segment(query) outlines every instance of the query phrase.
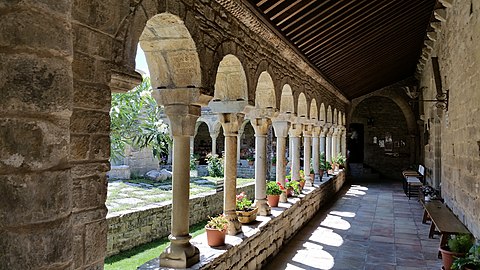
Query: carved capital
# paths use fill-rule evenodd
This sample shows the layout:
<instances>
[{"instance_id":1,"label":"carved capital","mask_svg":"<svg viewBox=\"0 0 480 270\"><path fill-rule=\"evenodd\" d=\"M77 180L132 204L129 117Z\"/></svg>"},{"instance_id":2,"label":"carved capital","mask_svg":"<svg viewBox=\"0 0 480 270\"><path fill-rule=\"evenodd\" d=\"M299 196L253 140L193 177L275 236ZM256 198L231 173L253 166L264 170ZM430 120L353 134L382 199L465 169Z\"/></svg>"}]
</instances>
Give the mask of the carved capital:
<instances>
[{"instance_id":1,"label":"carved capital","mask_svg":"<svg viewBox=\"0 0 480 270\"><path fill-rule=\"evenodd\" d=\"M274 120L272 123L275 133L276 137L284 137L284 138L288 136L288 132L290 127L290 122L288 121Z\"/></svg>"},{"instance_id":2,"label":"carved capital","mask_svg":"<svg viewBox=\"0 0 480 270\"><path fill-rule=\"evenodd\" d=\"M244 118L244 114L240 113L218 113L219 120L222 125L225 137L230 136L237 136L238 134L239 129L241 126Z\"/></svg>"},{"instance_id":3,"label":"carved capital","mask_svg":"<svg viewBox=\"0 0 480 270\"><path fill-rule=\"evenodd\" d=\"M197 120L201 113L201 106L190 105L176 104L174 105L165 105L165 113L169 119L171 132L173 136L194 136L195 132L195 124Z\"/></svg>"},{"instance_id":4,"label":"carved capital","mask_svg":"<svg viewBox=\"0 0 480 270\"><path fill-rule=\"evenodd\" d=\"M292 137L300 137L302 134L303 128L301 123L295 122L297 123L291 123L290 129L289 132L289 136Z\"/></svg>"},{"instance_id":5,"label":"carved capital","mask_svg":"<svg viewBox=\"0 0 480 270\"><path fill-rule=\"evenodd\" d=\"M255 132L255 136L261 135L259 136L265 136L268 132L269 127L271 124L271 120L268 118L255 118L250 120Z\"/></svg>"}]
</instances>

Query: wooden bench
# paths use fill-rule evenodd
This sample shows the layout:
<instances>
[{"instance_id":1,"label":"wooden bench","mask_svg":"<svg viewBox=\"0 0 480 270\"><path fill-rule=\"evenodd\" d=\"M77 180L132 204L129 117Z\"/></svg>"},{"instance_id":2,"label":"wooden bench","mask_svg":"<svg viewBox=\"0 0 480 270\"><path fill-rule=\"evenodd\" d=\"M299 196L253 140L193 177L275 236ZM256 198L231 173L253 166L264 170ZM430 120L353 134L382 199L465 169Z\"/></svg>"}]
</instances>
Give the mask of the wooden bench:
<instances>
[{"instance_id":1,"label":"wooden bench","mask_svg":"<svg viewBox=\"0 0 480 270\"><path fill-rule=\"evenodd\" d=\"M407 195L409 199L410 199L412 195L414 195L418 196L419 192L419 188L423 185L423 181L424 171L425 170L424 166L420 165L419 164L418 171L410 170L406 170L402 171L402 175L404 176L404 181L403 186L405 194Z\"/></svg>"},{"instance_id":2,"label":"wooden bench","mask_svg":"<svg viewBox=\"0 0 480 270\"><path fill-rule=\"evenodd\" d=\"M433 238L434 234L440 234L440 247L445 246L447 243L450 235L463 234L470 234L470 233L463 223L462 224L449 208L439 200L434 200L427 202L420 200L424 207L423 222L425 223L428 217L432 221L430 227L429 238ZM439 251L439 258L441 256Z\"/></svg>"}]
</instances>

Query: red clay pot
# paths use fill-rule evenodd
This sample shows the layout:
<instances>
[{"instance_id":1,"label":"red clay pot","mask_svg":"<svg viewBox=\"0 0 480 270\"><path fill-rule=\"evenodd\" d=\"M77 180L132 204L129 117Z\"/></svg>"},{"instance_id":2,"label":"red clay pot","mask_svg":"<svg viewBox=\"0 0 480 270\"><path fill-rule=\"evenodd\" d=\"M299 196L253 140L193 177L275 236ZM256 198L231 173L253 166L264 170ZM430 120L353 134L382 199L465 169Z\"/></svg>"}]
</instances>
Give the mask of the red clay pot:
<instances>
[{"instance_id":1,"label":"red clay pot","mask_svg":"<svg viewBox=\"0 0 480 270\"><path fill-rule=\"evenodd\" d=\"M444 266L444 270L451 270L451 267L455 258L461 258L465 257L466 254L464 253L458 253L452 252L446 249L446 247L440 247L439 250L441 252L443 265Z\"/></svg>"},{"instance_id":2,"label":"red clay pot","mask_svg":"<svg viewBox=\"0 0 480 270\"><path fill-rule=\"evenodd\" d=\"M206 227L207 238L207 242L209 246L214 247L225 245L225 241L226 229L222 230L207 228Z\"/></svg>"},{"instance_id":3,"label":"red clay pot","mask_svg":"<svg viewBox=\"0 0 480 270\"><path fill-rule=\"evenodd\" d=\"M267 195L267 201L269 206L272 207L277 207L279 202L280 196L281 195Z\"/></svg>"}]
</instances>

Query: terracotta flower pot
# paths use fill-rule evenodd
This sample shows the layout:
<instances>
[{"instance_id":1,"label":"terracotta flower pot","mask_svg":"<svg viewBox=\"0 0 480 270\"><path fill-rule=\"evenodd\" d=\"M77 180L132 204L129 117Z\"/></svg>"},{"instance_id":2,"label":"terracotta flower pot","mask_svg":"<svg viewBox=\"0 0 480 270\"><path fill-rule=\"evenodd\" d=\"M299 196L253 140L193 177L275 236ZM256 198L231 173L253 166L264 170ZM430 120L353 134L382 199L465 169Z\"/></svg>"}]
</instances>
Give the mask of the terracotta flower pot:
<instances>
[{"instance_id":1,"label":"terracotta flower pot","mask_svg":"<svg viewBox=\"0 0 480 270\"><path fill-rule=\"evenodd\" d=\"M307 181L304 180L299 182L300 188L300 190L304 190L303 189L305 185L305 182Z\"/></svg>"},{"instance_id":2,"label":"terracotta flower pot","mask_svg":"<svg viewBox=\"0 0 480 270\"><path fill-rule=\"evenodd\" d=\"M281 195L267 195L268 206L269 205L271 207L277 207L279 202L280 196Z\"/></svg>"},{"instance_id":3,"label":"terracotta flower pot","mask_svg":"<svg viewBox=\"0 0 480 270\"><path fill-rule=\"evenodd\" d=\"M324 172L325 171L321 170L319 172L319 176L320 180L323 178Z\"/></svg>"},{"instance_id":4,"label":"terracotta flower pot","mask_svg":"<svg viewBox=\"0 0 480 270\"><path fill-rule=\"evenodd\" d=\"M288 188L287 191L287 197L292 197L294 193L293 188Z\"/></svg>"},{"instance_id":5,"label":"terracotta flower pot","mask_svg":"<svg viewBox=\"0 0 480 270\"><path fill-rule=\"evenodd\" d=\"M447 248L445 247L440 247L439 250L441 252L443 265L444 266L444 270L451 270L451 267L455 258L461 258L465 257L465 253L458 253L452 252L444 248Z\"/></svg>"},{"instance_id":6,"label":"terracotta flower pot","mask_svg":"<svg viewBox=\"0 0 480 270\"><path fill-rule=\"evenodd\" d=\"M226 229L222 230L208 228L206 227L207 238L207 242L209 246L214 247L225 245L225 241Z\"/></svg>"}]
</instances>

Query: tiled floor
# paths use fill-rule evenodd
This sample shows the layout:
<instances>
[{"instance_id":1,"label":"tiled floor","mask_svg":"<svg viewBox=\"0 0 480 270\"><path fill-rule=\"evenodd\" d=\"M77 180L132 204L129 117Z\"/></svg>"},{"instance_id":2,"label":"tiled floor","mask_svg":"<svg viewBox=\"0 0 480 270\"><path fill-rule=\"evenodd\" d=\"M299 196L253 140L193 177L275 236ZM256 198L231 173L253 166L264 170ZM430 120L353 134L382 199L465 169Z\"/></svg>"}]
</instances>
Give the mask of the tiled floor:
<instances>
[{"instance_id":1,"label":"tiled floor","mask_svg":"<svg viewBox=\"0 0 480 270\"><path fill-rule=\"evenodd\" d=\"M288 243L270 263L266 268L271 270L286 269L344 269L419 270L441 270L441 260L437 258L437 254L439 241L438 236L434 239L428 239L429 225L421 224L422 208L419 202L415 199L408 200L403 192L401 183L392 182L352 184L345 193L329 206L322 210Z\"/></svg>"}]
</instances>

